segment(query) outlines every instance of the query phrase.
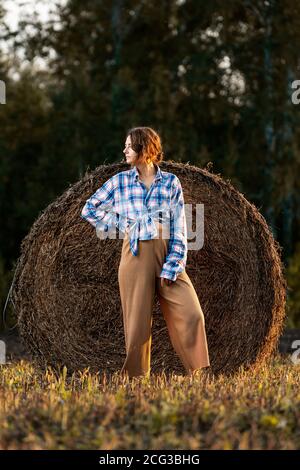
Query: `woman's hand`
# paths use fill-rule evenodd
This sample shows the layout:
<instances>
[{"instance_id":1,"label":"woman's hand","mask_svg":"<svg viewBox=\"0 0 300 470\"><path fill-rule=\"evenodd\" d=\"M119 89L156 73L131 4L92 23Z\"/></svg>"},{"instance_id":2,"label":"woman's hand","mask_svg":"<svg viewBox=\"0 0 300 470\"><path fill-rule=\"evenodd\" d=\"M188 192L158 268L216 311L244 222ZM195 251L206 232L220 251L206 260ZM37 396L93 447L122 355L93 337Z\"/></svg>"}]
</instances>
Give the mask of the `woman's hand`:
<instances>
[{"instance_id":1,"label":"woman's hand","mask_svg":"<svg viewBox=\"0 0 300 470\"><path fill-rule=\"evenodd\" d=\"M176 281L172 281L172 280L161 277L160 280L161 278L161 287L165 286L164 285L164 284L169 285L175 282Z\"/></svg>"}]
</instances>

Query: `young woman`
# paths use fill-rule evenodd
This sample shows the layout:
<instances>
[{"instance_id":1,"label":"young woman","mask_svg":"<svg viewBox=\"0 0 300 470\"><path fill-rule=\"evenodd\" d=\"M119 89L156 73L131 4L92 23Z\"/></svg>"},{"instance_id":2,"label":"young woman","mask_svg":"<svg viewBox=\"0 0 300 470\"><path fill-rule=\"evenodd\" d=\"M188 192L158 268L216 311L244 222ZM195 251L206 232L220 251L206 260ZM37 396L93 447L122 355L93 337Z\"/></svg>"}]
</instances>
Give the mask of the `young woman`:
<instances>
[{"instance_id":1,"label":"young woman","mask_svg":"<svg viewBox=\"0 0 300 470\"><path fill-rule=\"evenodd\" d=\"M126 138L124 152L127 163L131 165L131 169L117 173L104 183L87 201L80 215L95 227L98 236L102 238L105 232L110 233L116 227L125 234L123 241L118 277L123 316L126 350L127 355L121 371L130 377L150 374L152 312L157 291L161 310L167 325L171 342L182 362L188 375L193 375L201 369L210 365L205 327L204 316L195 290L190 279L185 270L187 255L187 231L182 188L179 178L175 174L161 170L159 164L163 158L160 136L151 127L136 127L128 131Z\"/></svg>"}]
</instances>

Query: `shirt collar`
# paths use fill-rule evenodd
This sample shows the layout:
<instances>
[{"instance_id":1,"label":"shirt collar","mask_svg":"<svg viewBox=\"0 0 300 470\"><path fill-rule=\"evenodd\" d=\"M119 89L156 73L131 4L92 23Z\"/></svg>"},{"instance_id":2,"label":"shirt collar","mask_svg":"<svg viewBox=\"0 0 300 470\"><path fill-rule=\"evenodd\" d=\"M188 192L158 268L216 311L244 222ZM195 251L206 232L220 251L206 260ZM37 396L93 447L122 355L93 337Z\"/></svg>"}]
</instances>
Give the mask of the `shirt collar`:
<instances>
[{"instance_id":1,"label":"shirt collar","mask_svg":"<svg viewBox=\"0 0 300 470\"><path fill-rule=\"evenodd\" d=\"M155 162L154 165L157 170L156 177L155 175L155 180L158 180L162 178L162 174L159 165L158 166ZM139 177L139 173L136 166L134 166L131 171L134 177L135 181L137 181Z\"/></svg>"}]
</instances>

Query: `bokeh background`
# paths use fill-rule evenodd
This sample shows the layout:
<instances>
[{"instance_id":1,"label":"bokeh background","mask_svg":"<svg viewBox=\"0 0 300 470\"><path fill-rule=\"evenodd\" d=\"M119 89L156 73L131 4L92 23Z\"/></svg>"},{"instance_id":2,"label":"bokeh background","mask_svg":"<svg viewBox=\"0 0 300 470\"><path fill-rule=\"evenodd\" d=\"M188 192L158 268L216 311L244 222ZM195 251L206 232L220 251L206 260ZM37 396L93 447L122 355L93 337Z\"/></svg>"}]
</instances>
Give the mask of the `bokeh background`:
<instances>
[{"instance_id":1,"label":"bokeh background","mask_svg":"<svg viewBox=\"0 0 300 470\"><path fill-rule=\"evenodd\" d=\"M13 276L15 264L20 252L21 241L43 209L67 188L99 165L121 161L127 129L140 125L154 127L161 135L166 160L185 162L205 168L230 180L263 214L275 238L281 245L286 277L288 282L287 327L300 327L300 133L299 125L300 105L292 102L293 82L300 79L300 4L294 0L223 1L187 0L108 0L20 1L0 1L0 79L6 84L6 103L0 105L0 297L2 313ZM8 308L8 326L14 324L12 305ZM2 318L0 329L5 329Z\"/></svg>"}]
</instances>

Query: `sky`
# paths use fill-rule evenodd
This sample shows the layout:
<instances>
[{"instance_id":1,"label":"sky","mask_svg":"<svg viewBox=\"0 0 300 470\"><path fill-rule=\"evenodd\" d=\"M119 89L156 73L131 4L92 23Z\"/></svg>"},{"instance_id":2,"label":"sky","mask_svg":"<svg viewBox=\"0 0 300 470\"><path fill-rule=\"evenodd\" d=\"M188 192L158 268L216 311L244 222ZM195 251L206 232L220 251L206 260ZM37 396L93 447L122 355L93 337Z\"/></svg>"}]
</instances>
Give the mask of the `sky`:
<instances>
[{"instance_id":1,"label":"sky","mask_svg":"<svg viewBox=\"0 0 300 470\"><path fill-rule=\"evenodd\" d=\"M64 4L67 1L63 0L4 0L3 3L5 10L7 11L6 18L5 18L10 27L15 30L17 27L18 21L23 14L30 13L36 11L39 17L42 21L46 21L49 17L49 12L54 8L56 3Z\"/></svg>"},{"instance_id":2,"label":"sky","mask_svg":"<svg viewBox=\"0 0 300 470\"><path fill-rule=\"evenodd\" d=\"M56 4L63 5L67 3L67 0L2 0L2 3L6 12L4 20L12 31L18 30L18 23L24 16L36 14L38 19L45 23L50 18L51 12L55 12ZM47 62L41 58L37 58L33 61L36 68L43 69L47 68ZM3 41L0 44L0 49L3 54L7 53L9 49L9 45ZM23 55L21 47L16 54L21 59L21 63L26 67L26 62ZM19 74L12 71L12 76L17 79Z\"/></svg>"}]
</instances>

